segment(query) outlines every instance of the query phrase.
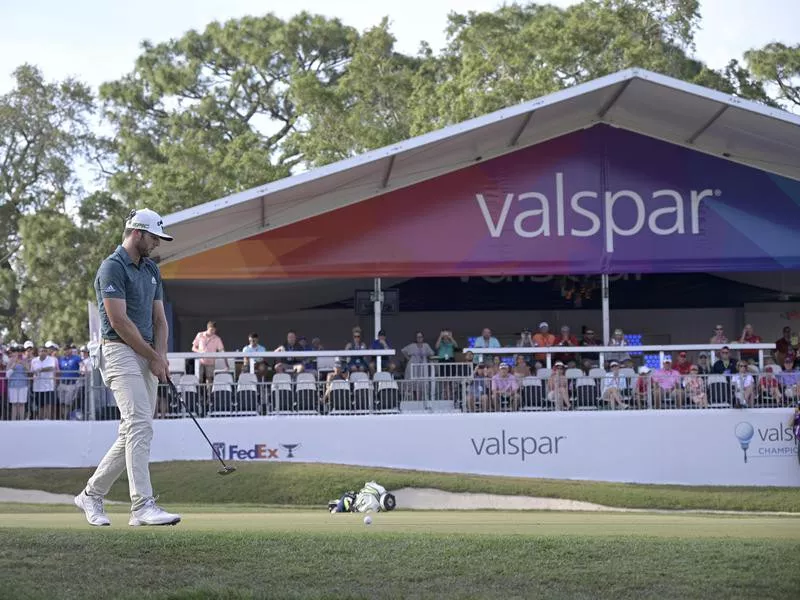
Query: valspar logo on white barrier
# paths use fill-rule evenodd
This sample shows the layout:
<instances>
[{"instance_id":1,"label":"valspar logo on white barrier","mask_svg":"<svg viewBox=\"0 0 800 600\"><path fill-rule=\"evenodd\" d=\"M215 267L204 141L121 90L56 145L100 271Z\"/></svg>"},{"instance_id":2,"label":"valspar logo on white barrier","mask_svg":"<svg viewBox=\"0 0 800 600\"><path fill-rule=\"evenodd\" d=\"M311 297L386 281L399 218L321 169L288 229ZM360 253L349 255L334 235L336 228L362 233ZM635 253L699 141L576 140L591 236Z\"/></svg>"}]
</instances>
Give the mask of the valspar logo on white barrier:
<instances>
[{"instance_id":1,"label":"valspar logo on white barrier","mask_svg":"<svg viewBox=\"0 0 800 600\"><path fill-rule=\"evenodd\" d=\"M502 429L499 436L477 437L469 438L473 449L477 456L518 456L521 461L525 461L527 457L538 455L557 455L560 450L560 446L567 436L556 436L506 435L506 429Z\"/></svg>"},{"instance_id":2,"label":"valspar logo on white barrier","mask_svg":"<svg viewBox=\"0 0 800 600\"><path fill-rule=\"evenodd\" d=\"M572 193L567 202L563 172L555 174L555 207L545 194L533 191L520 194L507 193L500 212L496 219L490 214L485 197L481 194L476 194L476 199L490 235L495 238L501 237L515 200L520 209L513 217L513 232L521 238L550 237L555 229L556 236L591 237L603 232L606 251L613 252L615 236L628 237L635 236L646 228L655 235L664 236L686 234L697 235L700 231L699 213L701 202L707 198L721 196L721 191L711 189L691 190L687 199L675 189L663 189L652 192L652 199L666 199L669 205L650 210L646 202L638 192L631 190L606 191L602 199L598 191L580 190ZM630 218L622 219L623 214L636 216L632 223ZM567 217L572 225L567 232L566 224ZM531 202L537 207L531 209Z\"/></svg>"}]
</instances>

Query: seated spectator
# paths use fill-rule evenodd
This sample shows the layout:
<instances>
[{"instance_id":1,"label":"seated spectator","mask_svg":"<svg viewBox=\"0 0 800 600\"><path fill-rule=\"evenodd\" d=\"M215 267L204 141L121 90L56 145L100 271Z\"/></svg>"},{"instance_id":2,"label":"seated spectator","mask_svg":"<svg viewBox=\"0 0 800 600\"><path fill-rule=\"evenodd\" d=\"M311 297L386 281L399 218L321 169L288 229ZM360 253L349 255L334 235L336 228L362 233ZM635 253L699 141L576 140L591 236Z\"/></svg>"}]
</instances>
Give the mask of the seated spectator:
<instances>
[{"instance_id":1,"label":"seated spectator","mask_svg":"<svg viewBox=\"0 0 800 600\"><path fill-rule=\"evenodd\" d=\"M510 374L510 370L508 364L504 363L500 363L498 372L492 378L492 387L493 409L496 411L516 411L518 408L519 396L519 383L517 379Z\"/></svg>"},{"instance_id":2,"label":"seated spectator","mask_svg":"<svg viewBox=\"0 0 800 600\"><path fill-rule=\"evenodd\" d=\"M681 376L679 372L672 367L672 362L670 358L665 358L661 369L657 370L652 374L654 407L660 409L663 401L670 399L675 401L676 408L681 408L682 402Z\"/></svg>"},{"instance_id":3,"label":"seated spectator","mask_svg":"<svg viewBox=\"0 0 800 600\"><path fill-rule=\"evenodd\" d=\"M499 372L500 365L503 364L500 356L494 355L492 358L491 365L489 368L488 376L493 377Z\"/></svg>"},{"instance_id":4,"label":"seated spectator","mask_svg":"<svg viewBox=\"0 0 800 600\"><path fill-rule=\"evenodd\" d=\"M634 402L637 408L641 408L650 406L652 394L652 380L650 367L642 366L639 370L639 375L636 380L636 384L633 391L633 396Z\"/></svg>"},{"instance_id":5,"label":"seated spectator","mask_svg":"<svg viewBox=\"0 0 800 600\"><path fill-rule=\"evenodd\" d=\"M729 348L726 346L719 351L719 359L714 364L712 368L712 373L717 374L734 375L738 370L737 365L737 361L731 357Z\"/></svg>"},{"instance_id":6,"label":"seated spectator","mask_svg":"<svg viewBox=\"0 0 800 600\"><path fill-rule=\"evenodd\" d=\"M687 400L699 408L708 408L708 402L705 377L700 376L698 365L691 365L688 373L684 378L683 384Z\"/></svg>"},{"instance_id":7,"label":"seated spectator","mask_svg":"<svg viewBox=\"0 0 800 600\"><path fill-rule=\"evenodd\" d=\"M336 360L334 364L334 370L328 373L326 379L325 390L321 400L323 413L329 412L332 402L332 397L333 387L332 382L337 381L349 381L349 371L344 368L344 364L340 361ZM280 363L279 365L276 365L276 373L278 367L283 367Z\"/></svg>"},{"instance_id":8,"label":"seated spectator","mask_svg":"<svg viewBox=\"0 0 800 600\"><path fill-rule=\"evenodd\" d=\"M791 358L784 359L783 371L779 377L780 381L783 386L783 394L787 401L796 400L800 399L800 371L795 370L795 366Z\"/></svg>"},{"instance_id":9,"label":"seated spectator","mask_svg":"<svg viewBox=\"0 0 800 600\"><path fill-rule=\"evenodd\" d=\"M485 363L478 363L475 368L472 380L468 385L467 396L467 408L468 412L489 411L489 395L490 379L487 374L487 369Z\"/></svg>"},{"instance_id":10,"label":"seated spectator","mask_svg":"<svg viewBox=\"0 0 800 600\"><path fill-rule=\"evenodd\" d=\"M580 343L580 346L585 347L599 346L600 342L596 339L594 330L588 327L583 334L583 338ZM584 360L590 360L594 366L599 365L599 353L593 353L585 352L580 355Z\"/></svg>"},{"instance_id":11,"label":"seated spectator","mask_svg":"<svg viewBox=\"0 0 800 600\"><path fill-rule=\"evenodd\" d=\"M775 357L778 363L782 364L785 358L790 358L794 360L797 353L797 338L792 339L792 335L791 328L787 326L782 329L782 337L776 341Z\"/></svg>"},{"instance_id":12,"label":"seated spectator","mask_svg":"<svg viewBox=\"0 0 800 600\"><path fill-rule=\"evenodd\" d=\"M500 348L501 346L498 340L493 336L490 328L484 328L482 331L482 335L475 340L473 346L475 348ZM481 354L474 354L474 360L476 363L485 362L489 359L488 356Z\"/></svg>"},{"instance_id":13,"label":"seated spectator","mask_svg":"<svg viewBox=\"0 0 800 600\"><path fill-rule=\"evenodd\" d=\"M371 344L370 348L374 350L389 350L393 348L388 341L385 330L381 329L378 333L378 337ZM373 374L377 369L377 364L380 364L382 371L387 361L387 357L371 357L370 362L370 370Z\"/></svg>"},{"instance_id":14,"label":"seated spectator","mask_svg":"<svg viewBox=\"0 0 800 600\"><path fill-rule=\"evenodd\" d=\"M618 328L614 330L611 340L609 340L609 346L621 347L628 346L627 341L624 336L624 331ZM631 358L627 352L621 351L623 352L610 352L605 355L606 363L610 365L610 361L616 361L621 363Z\"/></svg>"},{"instance_id":15,"label":"seated spectator","mask_svg":"<svg viewBox=\"0 0 800 600\"><path fill-rule=\"evenodd\" d=\"M565 325L561 327L559 338L555 340L554 345L560 347L576 347L579 345L576 337L572 334L569 326ZM557 353L554 357L556 361L561 361L565 363L575 360L575 354L570 352Z\"/></svg>"},{"instance_id":16,"label":"seated spectator","mask_svg":"<svg viewBox=\"0 0 800 600\"><path fill-rule=\"evenodd\" d=\"M525 355L516 355L515 359L515 363L513 371L513 375L520 380L523 378L531 375L531 370L525 359Z\"/></svg>"},{"instance_id":17,"label":"seated spectator","mask_svg":"<svg viewBox=\"0 0 800 600\"><path fill-rule=\"evenodd\" d=\"M386 371L391 375L394 380L398 380L403 378L403 374L399 367L398 362L393 358L389 360Z\"/></svg>"},{"instance_id":18,"label":"seated spectator","mask_svg":"<svg viewBox=\"0 0 800 600\"><path fill-rule=\"evenodd\" d=\"M748 372L748 365L744 362L740 361L738 364L738 373L734 375L731 382L734 396L736 400L736 405L741 408L752 407L754 403L755 387L755 381L753 375Z\"/></svg>"},{"instance_id":19,"label":"seated spectator","mask_svg":"<svg viewBox=\"0 0 800 600\"><path fill-rule=\"evenodd\" d=\"M754 344L761 343L761 338L754 333L752 325L746 324L737 343L744 344ZM740 359L745 360L753 359L756 362L758 358L758 350L740 350Z\"/></svg>"},{"instance_id":20,"label":"seated spectator","mask_svg":"<svg viewBox=\"0 0 800 600\"><path fill-rule=\"evenodd\" d=\"M356 326L351 331L352 338L345 346L345 351L362 350L366 350L367 347L362 337L362 331L360 327ZM348 363L348 369L352 372L359 371L366 372L368 369L368 363L364 356L354 356L349 358Z\"/></svg>"},{"instance_id":21,"label":"seated spectator","mask_svg":"<svg viewBox=\"0 0 800 600\"><path fill-rule=\"evenodd\" d=\"M533 337L533 340L536 347L546 348L547 347L553 347L556 342L555 336L549 332L549 324L543 321L539 324L538 331ZM536 354L534 358L541 361L546 362L546 354Z\"/></svg>"},{"instance_id":22,"label":"seated spectator","mask_svg":"<svg viewBox=\"0 0 800 600\"><path fill-rule=\"evenodd\" d=\"M709 341L712 344L727 344L730 342L724 332L724 329L722 325L716 325L714 332L712 336Z\"/></svg>"},{"instance_id":23,"label":"seated spectator","mask_svg":"<svg viewBox=\"0 0 800 600\"><path fill-rule=\"evenodd\" d=\"M678 355L678 359L673 367L683 376L689 375L692 365L687 357L687 353L685 351L681 351Z\"/></svg>"},{"instance_id":24,"label":"seated spectator","mask_svg":"<svg viewBox=\"0 0 800 600\"><path fill-rule=\"evenodd\" d=\"M711 372L711 367L708 359L708 355L705 351L701 351L698 357L697 361L697 365L692 365L697 367L699 375L709 375Z\"/></svg>"},{"instance_id":25,"label":"seated spectator","mask_svg":"<svg viewBox=\"0 0 800 600\"><path fill-rule=\"evenodd\" d=\"M293 330L289 330L286 335L286 339L283 344L276 348L274 352L301 352L304 350L297 340L297 333ZM278 364L282 364L289 371L301 372L303 369L303 358L291 356L279 359L276 363L276 372Z\"/></svg>"},{"instance_id":26,"label":"seated spectator","mask_svg":"<svg viewBox=\"0 0 800 600\"><path fill-rule=\"evenodd\" d=\"M548 400L555 403L557 410L569 410L571 407L571 401L569 395L569 383L565 374L565 365L560 361L555 363L553 372L547 380Z\"/></svg>"},{"instance_id":27,"label":"seated spectator","mask_svg":"<svg viewBox=\"0 0 800 600\"><path fill-rule=\"evenodd\" d=\"M783 395L780 380L775 376L773 366L769 365L765 367L765 374L759 379L759 388L760 400L765 403L776 406L782 405Z\"/></svg>"},{"instance_id":28,"label":"seated spectator","mask_svg":"<svg viewBox=\"0 0 800 600\"><path fill-rule=\"evenodd\" d=\"M622 394L627 385L625 378L620 375L620 364L613 360L610 365L611 373L606 374L602 381L601 396L604 401L612 408L619 407L625 409L629 407L623 400Z\"/></svg>"}]
</instances>

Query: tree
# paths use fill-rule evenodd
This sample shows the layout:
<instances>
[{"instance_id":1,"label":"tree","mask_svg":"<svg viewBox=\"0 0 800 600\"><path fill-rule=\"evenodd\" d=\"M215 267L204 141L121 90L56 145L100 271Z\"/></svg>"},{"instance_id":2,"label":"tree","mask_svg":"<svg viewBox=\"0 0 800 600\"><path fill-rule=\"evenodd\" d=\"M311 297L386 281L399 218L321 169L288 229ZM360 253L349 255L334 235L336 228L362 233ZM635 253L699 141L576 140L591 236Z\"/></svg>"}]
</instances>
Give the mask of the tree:
<instances>
[{"instance_id":1,"label":"tree","mask_svg":"<svg viewBox=\"0 0 800 600\"><path fill-rule=\"evenodd\" d=\"M765 102L768 96L736 65L732 65L729 72L719 73L689 56L693 48L693 37L700 18L697 0L586 0L563 9L550 5L508 5L490 13L451 13L447 30L449 42L441 56L435 58L432 78L418 83L412 101L417 107L412 131L420 133L528 100L631 67L639 67L730 93L742 93Z\"/></svg>"},{"instance_id":2,"label":"tree","mask_svg":"<svg viewBox=\"0 0 800 600\"><path fill-rule=\"evenodd\" d=\"M179 39L155 45L146 42L131 74L101 87L101 96L106 102L106 114L117 130L118 169L111 178L110 189L131 203L145 205L164 214L205 202L289 175L300 159L294 152L286 151L284 141L295 128L299 115L290 91L294 79L312 78L322 85L332 85L343 73L357 32L338 20L302 13L285 22L272 14L209 24L203 32L191 31Z\"/></svg>"},{"instance_id":3,"label":"tree","mask_svg":"<svg viewBox=\"0 0 800 600\"><path fill-rule=\"evenodd\" d=\"M345 158L410 137L411 109L409 102L412 93L415 74L424 60L397 53L394 49L395 38L389 31L388 19L384 18L379 25L368 30L353 43L352 56L340 78L331 83L322 81L310 74L299 76L292 83L292 97L302 118L302 125L291 137L291 148L310 166L317 166Z\"/></svg>"},{"instance_id":4,"label":"tree","mask_svg":"<svg viewBox=\"0 0 800 600\"><path fill-rule=\"evenodd\" d=\"M66 213L69 204L81 194L81 187L75 173L76 167L95 141L88 123L94 107L92 95L87 86L73 79L57 82L46 82L38 68L24 64L13 72L14 88L0 98L0 328L6 327L16 336L21 336L22 314L19 309L20 291L29 268L20 256L20 249L34 246L42 240L26 238L21 230L21 222L27 216L39 212ZM49 286L49 282L41 281L41 286Z\"/></svg>"},{"instance_id":5,"label":"tree","mask_svg":"<svg viewBox=\"0 0 800 600\"><path fill-rule=\"evenodd\" d=\"M789 46L783 43L773 42L759 49L753 49L745 53L745 61L756 80L763 84L775 87L781 105L788 110L797 111L800 107L800 44Z\"/></svg>"}]
</instances>

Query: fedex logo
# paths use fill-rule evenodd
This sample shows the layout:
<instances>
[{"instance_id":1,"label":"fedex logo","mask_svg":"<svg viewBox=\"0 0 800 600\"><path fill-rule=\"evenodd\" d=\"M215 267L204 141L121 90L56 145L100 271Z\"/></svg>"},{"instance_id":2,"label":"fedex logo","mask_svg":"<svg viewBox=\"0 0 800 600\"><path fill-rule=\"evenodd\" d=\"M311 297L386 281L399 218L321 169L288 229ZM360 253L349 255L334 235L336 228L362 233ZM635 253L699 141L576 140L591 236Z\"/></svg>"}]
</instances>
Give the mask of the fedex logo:
<instances>
[{"instance_id":1,"label":"fedex logo","mask_svg":"<svg viewBox=\"0 0 800 600\"><path fill-rule=\"evenodd\" d=\"M243 447L233 444L227 444L223 442L218 442L213 444L214 448L220 455L224 456L229 460L254 460L275 459L279 458L278 448L270 448L265 444L256 444L249 448Z\"/></svg>"},{"instance_id":2,"label":"fedex logo","mask_svg":"<svg viewBox=\"0 0 800 600\"><path fill-rule=\"evenodd\" d=\"M217 453L220 457L224 457L228 460L259 460L280 459L278 448L271 448L266 444L255 444L250 447L241 447L235 444L228 444L225 442L214 442L213 447L212 458L216 458ZM290 444L279 444L289 452L284 458L294 458L294 450L300 446L299 442Z\"/></svg>"}]
</instances>

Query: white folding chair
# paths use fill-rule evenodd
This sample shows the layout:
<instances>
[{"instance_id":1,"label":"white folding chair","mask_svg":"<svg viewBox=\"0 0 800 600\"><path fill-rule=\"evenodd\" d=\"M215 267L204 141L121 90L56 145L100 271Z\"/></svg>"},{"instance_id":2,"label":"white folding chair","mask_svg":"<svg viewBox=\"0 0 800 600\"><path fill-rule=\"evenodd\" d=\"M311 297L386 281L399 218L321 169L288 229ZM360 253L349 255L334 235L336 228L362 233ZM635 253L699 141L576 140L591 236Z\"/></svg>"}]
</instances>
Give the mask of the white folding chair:
<instances>
[{"instance_id":1,"label":"white folding chair","mask_svg":"<svg viewBox=\"0 0 800 600\"><path fill-rule=\"evenodd\" d=\"M537 376L527 376L522 379L520 387L520 393L521 397L520 406L520 411L543 411L552 410L554 404L547 399L547 395L543 380Z\"/></svg>"},{"instance_id":2,"label":"white folding chair","mask_svg":"<svg viewBox=\"0 0 800 600\"><path fill-rule=\"evenodd\" d=\"M373 404L372 385L368 374L364 372L355 372L350 374L350 383L352 384L353 396L353 411L359 413L370 412Z\"/></svg>"},{"instance_id":3,"label":"white folding chair","mask_svg":"<svg viewBox=\"0 0 800 600\"><path fill-rule=\"evenodd\" d=\"M240 373L236 388L236 397L237 413L242 414L254 415L258 414L259 397L258 382L256 375L248 372Z\"/></svg>"},{"instance_id":4,"label":"white folding chair","mask_svg":"<svg viewBox=\"0 0 800 600\"><path fill-rule=\"evenodd\" d=\"M373 377L373 382L376 386L377 400L374 407L376 413L396 413L400 412L399 405L400 393L398 383L389 372L377 372Z\"/></svg>"},{"instance_id":5,"label":"white folding chair","mask_svg":"<svg viewBox=\"0 0 800 600\"><path fill-rule=\"evenodd\" d=\"M169 375L181 375L185 374L186 370L186 363L185 359L171 358L168 359Z\"/></svg>"},{"instance_id":6,"label":"white folding chair","mask_svg":"<svg viewBox=\"0 0 800 600\"><path fill-rule=\"evenodd\" d=\"M273 377L271 384L271 393L273 408L274 411L280 413L291 413L295 411L295 407L293 389L293 383L291 375L287 373L276 373Z\"/></svg>"},{"instance_id":7,"label":"white folding chair","mask_svg":"<svg viewBox=\"0 0 800 600\"><path fill-rule=\"evenodd\" d=\"M302 414L318 414L319 398L320 397L318 384L315 373L305 372L297 374L295 382L296 402L296 412Z\"/></svg>"},{"instance_id":8,"label":"white folding chair","mask_svg":"<svg viewBox=\"0 0 800 600\"><path fill-rule=\"evenodd\" d=\"M234 381L233 374L228 372L215 372L211 388L211 408L209 416L214 416L227 415L231 413L233 408L234 392Z\"/></svg>"},{"instance_id":9,"label":"white folding chair","mask_svg":"<svg viewBox=\"0 0 800 600\"><path fill-rule=\"evenodd\" d=\"M330 410L329 414L352 414L352 400L350 383L345 380L336 379L330 382L330 394L328 399Z\"/></svg>"}]
</instances>

